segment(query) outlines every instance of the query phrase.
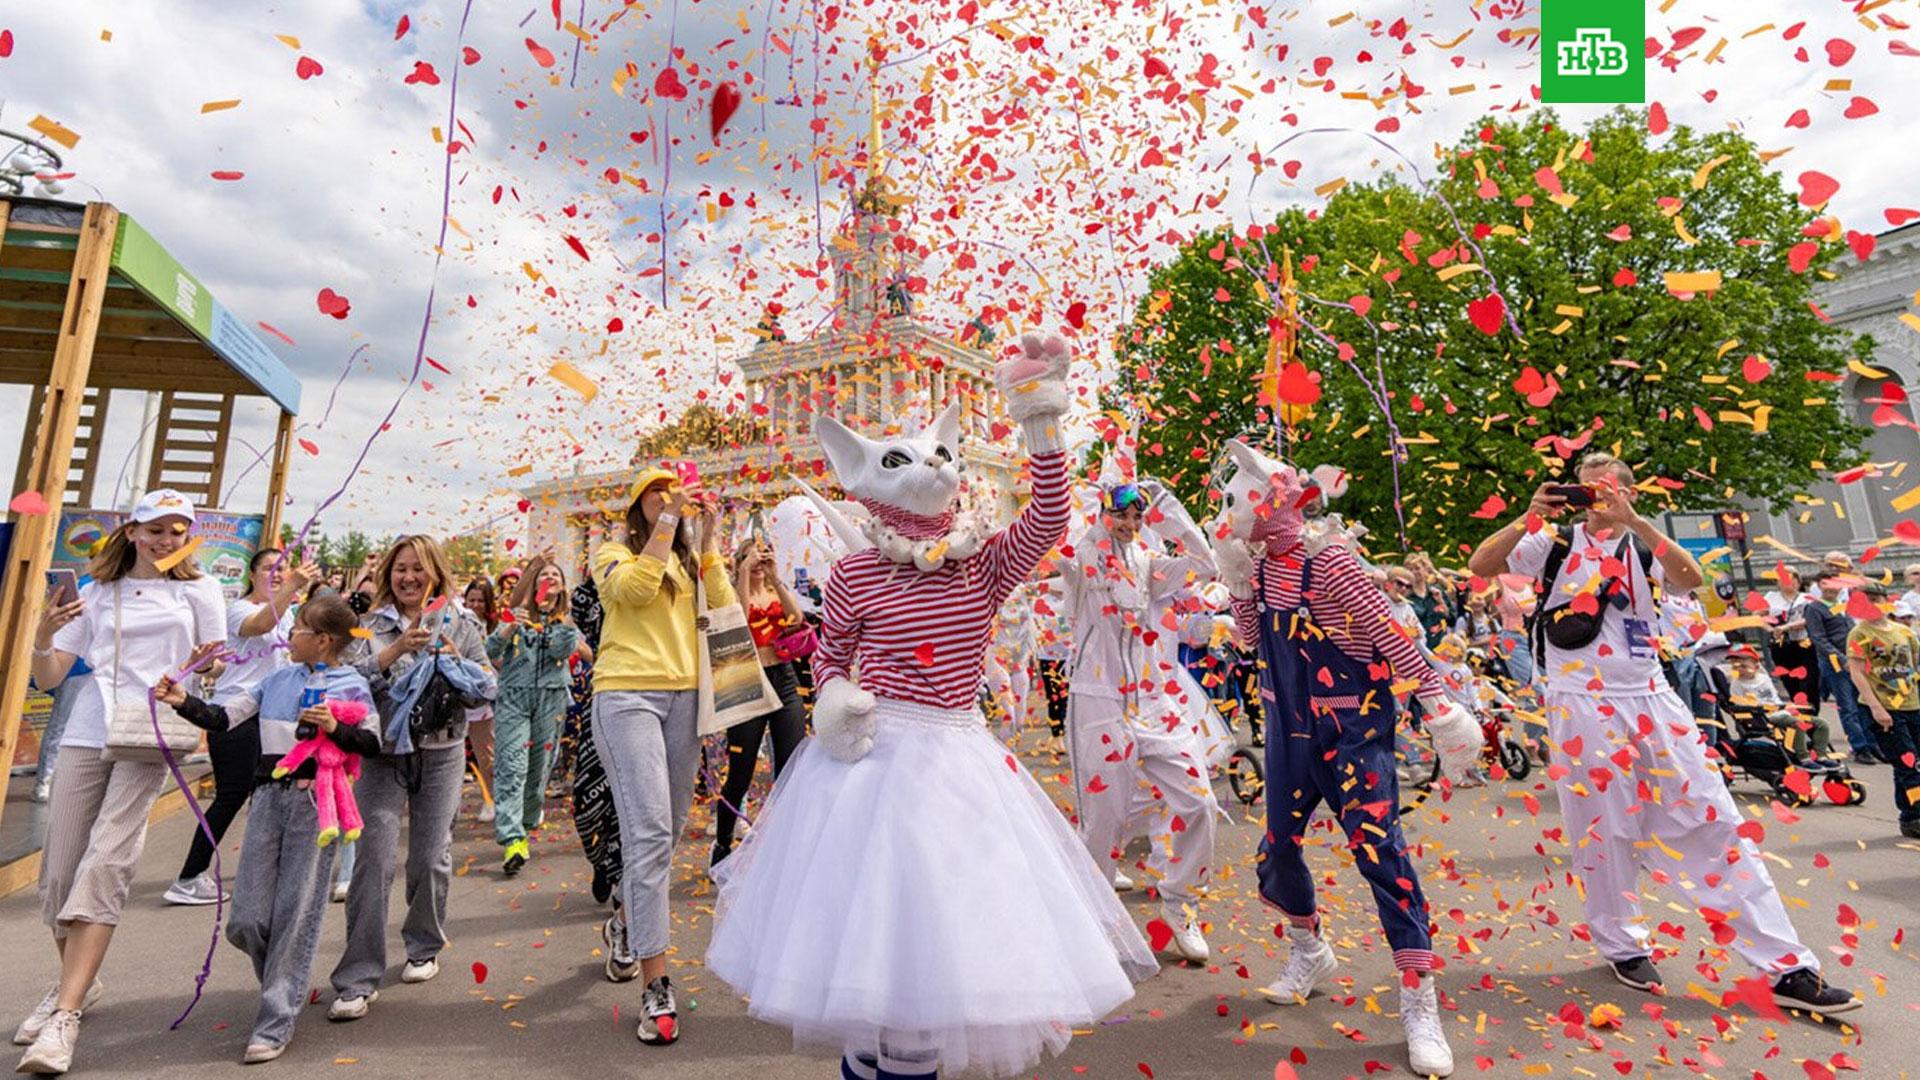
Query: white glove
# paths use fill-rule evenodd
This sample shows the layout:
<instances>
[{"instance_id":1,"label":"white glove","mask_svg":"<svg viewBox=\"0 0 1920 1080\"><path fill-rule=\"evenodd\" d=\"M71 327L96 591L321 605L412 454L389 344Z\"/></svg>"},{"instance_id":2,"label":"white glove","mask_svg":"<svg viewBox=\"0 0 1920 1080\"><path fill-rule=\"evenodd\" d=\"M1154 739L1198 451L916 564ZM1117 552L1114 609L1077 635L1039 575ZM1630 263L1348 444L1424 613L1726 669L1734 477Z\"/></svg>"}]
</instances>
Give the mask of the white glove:
<instances>
[{"instance_id":1,"label":"white glove","mask_svg":"<svg viewBox=\"0 0 1920 1080\"><path fill-rule=\"evenodd\" d=\"M1070 359L1066 342L1057 335L1025 334L1021 341L1022 355L998 364L996 378L1009 414L1021 424L1029 455L1065 449L1058 424L1067 411L1070 401L1066 380Z\"/></svg>"},{"instance_id":2,"label":"white glove","mask_svg":"<svg viewBox=\"0 0 1920 1080\"><path fill-rule=\"evenodd\" d=\"M859 761L871 750L876 726L873 714L876 706L875 697L850 680L842 678L829 681L819 688L812 715L816 737L828 753L837 760L848 763Z\"/></svg>"},{"instance_id":3,"label":"white glove","mask_svg":"<svg viewBox=\"0 0 1920 1080\"><path fill-rule=\"evenodd\" d=\"M1251 599L1255 593L1253 580L1255 571L1254 555L1246 541L1231 536L1216 539L1213 552L1221 583L1226 585L1231 596L1237 599Z\"/></svg>"},{"instance_id":4,"label":"white glove","mask_svg":"<svg viewBox=\"0 0 1920 1080\"><path fill-rule=\"evenodd\" d=\"M1420 698L1426 714L1425 722L1441 761L1442 775L1457 783L1478 767L1485 738L1478 722L1473 714L1458 703L1436 695Z\"/></svg>"}]
</instances>

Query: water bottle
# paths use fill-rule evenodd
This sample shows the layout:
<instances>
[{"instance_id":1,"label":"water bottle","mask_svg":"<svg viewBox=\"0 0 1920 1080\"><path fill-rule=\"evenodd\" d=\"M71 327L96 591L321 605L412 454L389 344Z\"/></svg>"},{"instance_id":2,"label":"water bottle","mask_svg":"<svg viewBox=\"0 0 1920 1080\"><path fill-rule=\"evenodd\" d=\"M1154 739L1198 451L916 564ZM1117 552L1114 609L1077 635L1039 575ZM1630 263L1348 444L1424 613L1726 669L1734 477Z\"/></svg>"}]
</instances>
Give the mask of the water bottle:
<instances>
[{"instance_id":1,"label":"water bottle","mask_svg":"<svg viewBox=\"0 0 1920 1080\"><path fill-rule=\"evenodd\" d=\"M323 663L311 665L300 699L299 709L302 714L310 707L324 704L326 700L327 665ZM296 738L301 741L311 738L317 733L317 727L311 723L301 720L296 727Z\"/></svg>"}]
</instances>

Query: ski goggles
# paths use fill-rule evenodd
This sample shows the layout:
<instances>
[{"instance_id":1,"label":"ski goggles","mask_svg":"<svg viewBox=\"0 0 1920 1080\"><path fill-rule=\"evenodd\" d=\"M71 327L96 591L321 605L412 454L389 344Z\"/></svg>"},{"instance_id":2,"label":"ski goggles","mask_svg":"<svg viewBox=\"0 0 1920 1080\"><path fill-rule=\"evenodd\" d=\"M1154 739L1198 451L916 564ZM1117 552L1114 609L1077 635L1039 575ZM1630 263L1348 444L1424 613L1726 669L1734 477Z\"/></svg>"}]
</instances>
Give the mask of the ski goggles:
<instances>
[{"instance_id":1,"label":"ski goggles","mask_svg":"<svg viewBox=\"0 0 1920 1080\"><path fill-rule=\"evenodd\" d=\"M1147 507L1150 500L1137 484L1128 483L1104 489L1102 493L1101 502L1103 510L1109 513L1116 513L1131 507L1137 507L1144 511Z\"/></svg>"}]
</instances>

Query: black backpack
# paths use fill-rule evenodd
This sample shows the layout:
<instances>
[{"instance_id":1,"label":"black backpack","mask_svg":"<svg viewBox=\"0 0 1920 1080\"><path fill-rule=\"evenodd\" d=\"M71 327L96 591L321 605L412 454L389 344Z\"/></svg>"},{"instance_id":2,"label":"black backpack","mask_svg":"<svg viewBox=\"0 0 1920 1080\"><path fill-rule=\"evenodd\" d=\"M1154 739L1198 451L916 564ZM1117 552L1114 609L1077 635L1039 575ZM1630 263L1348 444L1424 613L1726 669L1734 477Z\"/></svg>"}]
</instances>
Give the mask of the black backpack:
<instances>
[{"instance_id":1,"label":"black backpack","mask_svg":"<svg viewBox=\"0 0 1920 1080\"><path fill-rule=\"evenodd\" d=\"M1570 551L1571 530L1554 537L1540 577L1534 584L1537 598L1533 613L1528 616L1527 631L1536 666L1545 667L1545 647L1550 639L1557 648L1572 649L1583 647L1597 638L1607 610L1604 606L1592 616L1569 611L1570 602L1547 608L1559 573ZM1641 564L1642 572L1650 581L1654 553L1630 533L1622 537L1614 552L1616 559L1624 556L1626 547L1631 544ZM1659 591L1650 587L1657 606Z\"/></svg>"}]
</instances>

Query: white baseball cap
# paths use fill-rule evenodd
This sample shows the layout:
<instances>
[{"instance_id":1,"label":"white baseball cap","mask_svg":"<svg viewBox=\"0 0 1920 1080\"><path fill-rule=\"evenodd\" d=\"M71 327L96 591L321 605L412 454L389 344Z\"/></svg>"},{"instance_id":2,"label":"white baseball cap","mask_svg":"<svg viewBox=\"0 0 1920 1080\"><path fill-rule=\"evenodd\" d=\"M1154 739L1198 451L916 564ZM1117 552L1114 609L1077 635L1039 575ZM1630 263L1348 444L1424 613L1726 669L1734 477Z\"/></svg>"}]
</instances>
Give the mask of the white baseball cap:
<instances>
[{"instance_id":1,"label":"white baseball cap","mask_svg":"<svg viewBox=\"0 0 1920 1080\"><path fill-rule=\"evenodd\" d=\"M168 517L181 517L191 524L195 519L195 508L191 500L177 490L168 488L150 490L138 502L132 514L132 522L145 523Z\"/></svg>"}]
</instances>

